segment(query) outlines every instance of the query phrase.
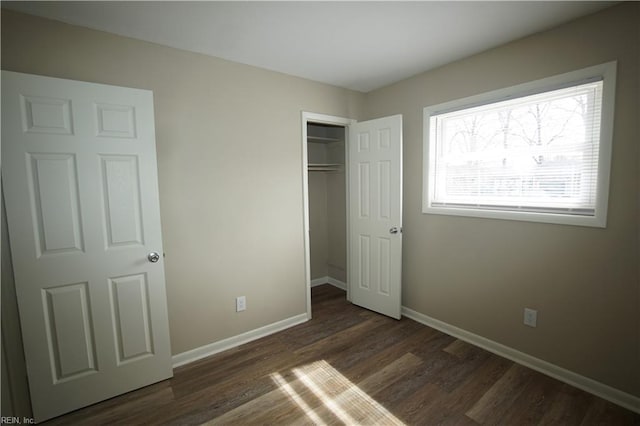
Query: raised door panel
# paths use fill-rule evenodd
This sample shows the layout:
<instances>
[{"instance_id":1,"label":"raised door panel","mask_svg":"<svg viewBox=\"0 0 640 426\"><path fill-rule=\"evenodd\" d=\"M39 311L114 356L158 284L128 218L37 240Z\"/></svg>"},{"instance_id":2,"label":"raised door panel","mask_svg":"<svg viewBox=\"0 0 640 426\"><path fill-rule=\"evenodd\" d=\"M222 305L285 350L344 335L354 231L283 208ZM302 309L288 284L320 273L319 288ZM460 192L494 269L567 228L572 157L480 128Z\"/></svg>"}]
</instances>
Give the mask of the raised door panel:
<instances>
[{"instance_id":1,"label":"raised door panel","mask_svg":"<svg viewBox=\"0 0 640 426\"><path fill-rule=\"evenodd\" d=\"M24 132L29 133L56 134L64 134L69 135L73 134L73 126L71 100L65 99L46 97L33 97L20 95L22 123Z\"/></svg>"},{"instance_id":2,"label":"raised door panel","mask_svg":"<svg viewBox=\"0 0 640 426\"><path fill-rule=\"evenodd\" d=\"M358 263L357 267L359 272L358 277L358 284L359 288L369 290L371 286L371 236L361 234L359 237L358 258Z\"/></svg>"},{"instance_id":3,"label":"raised door panel","mask_svg":"<svg viewBox=\"0 0 640 426\"><path fill-rule=\"evenodd\" d=\"M43 304L53 382L54 384L79 378L97 371L94 336L88 294L88 282L73 284L43 289Z\"/></svg>"},{"instance_id":4,"label":"raised door panel","mask_svg":"<svg viewBox=\"0 0 640 426\"><path fill-rule=\"evenodd\" d=\"M114 325L113 329L117 352L117 363L121 364L134 361L153 354L153 346L150 317L147 276L143 274L134 275L110 279L110 290Z\"/></svg>"},{"instance_id":5,"label":"raised door panel","mask_svg":"<svg viewBox=\"0 0 640 426\"><path fill-rule=\"evenodd\" d=\"M362 162L358 164L358 173L357 194L355 194L358 200L359 204L358 206L359 218L365 220L370 218L371 202L370 172L370 164L367 162Z\"/></svg>"},{"instance_id":6,"label":"raised door panel","mask_svg":"<svg viewBox=\"0 0 640 426\"><path fill-rule=\"evenodd\" d=\"M378 200L377 218L378 220L387 222L391 220L391 161L378 161L377 166L377 177L379 181L377 187L378 193L377 202Z\"/></svg>"},{"instance_id":7,"label":"raised door panel","mask_svg":"<svg viewBox=\"0 0 640 426\"><path fill-rule=\"evenodd\" d=\"M391 146L391 128L389 127L378 129L377 136L378 145L378 150L389 150Z\"/></svg>"},{"instance_id":8,"label":"raised door panel","mask_svg":"<svg viewBox=\"0 0 640 426\"><path fill-rule=\"evenodd\" d=\"M96 103L95 106L97 129L96 134L99 137L108 137L132 139L136 138L136 120L135 107L127 105L113 105Z\"/></svg>"},{"instance_id":9,"label":"raised door panel","mask_svg":"<svg viewBox=\"0 0 640 426\"><path fill-rule=\"evenodd\" d=\"M377 263L378 284L379 283L377 290L380 295L386 296L390 296L390 276L391 260L390 256L391 252L391 242L389 238L383 237L377 239L378 244L377 251L378 256Z\"/></svg>"},{"instance_id":10,"label":"raised door panel","mask_svg":"<svg viewBox=\"0 0 640 426\"><path fill-rule=\"evenodd\" d=\"M370 150L370 133L368 132L361 132L357 134L357 151L361 153L366 152Z\"/></svg>"},{"instance_id":11,"label":"raised door panel","mask_svg":"<svg viewBox=\"0 0 640 426\"><path fill-rule=\"evenodd\" d=\"M140 184L138 160L138 156L116 155L101 155L101 173L103 196L105 241L108 249L121 246L140 245L144 244L143 235L143 227L141 209Z\"/></svg>"},{"instance_id":12,"label":"raised door panel","mask_svg":"<svg viewBox=\"0 0 640 426\"><path fill-rule=\"evenodd\" d=\"M76 158L74 154L51 154L27 153L27 176L28 186L31 198L31 213L34 226L35 244L37 257L56 253L65 252L83 251L83 243L76 163Z\"/></svg>"}]
</instances>

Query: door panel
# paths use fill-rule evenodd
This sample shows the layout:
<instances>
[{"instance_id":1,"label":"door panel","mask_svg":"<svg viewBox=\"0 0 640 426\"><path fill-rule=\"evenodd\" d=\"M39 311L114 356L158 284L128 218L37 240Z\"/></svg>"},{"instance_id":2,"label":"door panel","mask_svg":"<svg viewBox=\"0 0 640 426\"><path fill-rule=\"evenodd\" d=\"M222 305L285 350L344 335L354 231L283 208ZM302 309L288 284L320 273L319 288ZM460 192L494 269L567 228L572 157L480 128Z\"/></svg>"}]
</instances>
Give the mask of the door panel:
<instances>
[{"instance_id":1,"label":"door panel","mask_svg":"<svg viewBox=\"0 0 640 426\"><path fill-rule=\"evenodd\" d=\"M21 323L34 417L41 421L172 376L163 263L162 257L154 264L147 260L148 252L162 253L158 193L152 94L148 91L72 81L2 71L2 176Z\"/></svg>"},{"instance_id":2,"label":"door panel","mask_svg":"<svg viewBox=\"0 0 640 426\"><path fill-rule=\"evenodd\" d=\"M370 164L367 162L362 162L358 164L359 173L358 175L357 190L356 195L359 201L359 219L368 219L370 214L370 189L371 191L369 175L370 177Z\"/></svg>"},{"instance_id":3,"label":"door panel","mask_svg":"<svg viewBox=\"0 0 640 426\"><path fill-rule=\"evenodd\" d=\"M359 276L358 282L360 289L370 289L370 261L371 257L370 242L371 236L359 234L359 254L358 258L359 262L358 268Z\"/></svg>"},{"instance_id":4,"label":"door panel","mask_svg":"<svg viewBox=\"0 0 640 426\"><path fill-rule=\"evenodd\" d=\"M109 280L111 293L114 324L114 334L116 338L116 344L118 351L118 365L130 362L145 356L153 355L152 336L150 325L146 275L142 274L120 277Z\"/></svg>"},{"instance_id":5,"label":"door panel","mask_svg":"<svg viewBox=\"0 0 640 426\"><path fill-rule=\"evenodd\" d=\"M51 154L27 153L27 176L31 198L31 207L34 217L34 232L36 239L37 257L64 252L83 251L82 236L79 212L78 183L76 171L76 160L74 154Z\"/></svg>"},{"instance_id":6,"label":"door panel","mask_svg":"<svg viewBox=\"0 0 640 426\"><path fill-rule=\"evenodd\" d=\"M140 188L138 162L138 156L100 155L101 167L102 190L104 210L106 240L108 249L130 245L143 245L142 228L142 220L140 204Z\"/></svg>"},{"instance_id":7,"label":"door panel","mask_svg":"<svg viewBox=\"0 0 640 426\"><path fill-rule=\"evenodd\" d=\"M349 242L350 258L355 264L349 267L349 282L352 283L350 296L353 303L395 318L400 318L401 302L402 201L402 117L398 115L349 125L349 189L350 195ZM398 233L392 233L395 227Z\"/></svg>"},{"instance_id":8,"label":"door panel","mask_svg":"<svg viewBox=\"0 0 640 426\"><path fill-rule=\"evenodd\" d=\"M54 374L54 383L73 379L82 375L90 374L96 371L95 350L95 342L90 319L87 282L43 289L45 319L50 357Z\"/></svg>"},{"instance_id":9,"label":"door panel","mask_svg":"<svg viewBox=\"0 0 640 426\"><path fill-rule=\"evenodd\" d=\"M63 99L47 97L35 97L19 95L22 108L22 121L25 132L30 133L57 134L73 134L71 114L71 101L68 99Z\"/></svg>"}]
</instances>

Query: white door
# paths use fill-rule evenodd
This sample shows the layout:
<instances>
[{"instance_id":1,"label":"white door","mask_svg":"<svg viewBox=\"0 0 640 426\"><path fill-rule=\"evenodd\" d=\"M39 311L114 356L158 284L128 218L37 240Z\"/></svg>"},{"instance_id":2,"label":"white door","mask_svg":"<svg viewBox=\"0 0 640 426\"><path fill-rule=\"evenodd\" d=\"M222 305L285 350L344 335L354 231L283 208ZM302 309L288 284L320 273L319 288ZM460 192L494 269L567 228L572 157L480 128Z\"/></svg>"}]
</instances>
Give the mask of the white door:
<instances>
[{"instance_id":1,"label":"white door","mask_svg":"<svg viewBox=\"0 0 640 426\"><path fill-rule=\"evenodd\" d=\"M34 417L41 421L172 376L158 194L152 93L148 91L43 77L2 71L2 174L19 309Z\"/></svg>"},{"instance_id":2,"label":"white door","mask_svg":"<svg viewBox=\"0 0 640 426\"><path fill-rule=\"evenodd\" d=\"M355 304L397 319L401 318L401 271L402 249L402 115L397 115L378 119L356 123L349 126L349 162L348 166L349 204L349 264L348 268L351 301Z\"/></svg>"}]
</instances>

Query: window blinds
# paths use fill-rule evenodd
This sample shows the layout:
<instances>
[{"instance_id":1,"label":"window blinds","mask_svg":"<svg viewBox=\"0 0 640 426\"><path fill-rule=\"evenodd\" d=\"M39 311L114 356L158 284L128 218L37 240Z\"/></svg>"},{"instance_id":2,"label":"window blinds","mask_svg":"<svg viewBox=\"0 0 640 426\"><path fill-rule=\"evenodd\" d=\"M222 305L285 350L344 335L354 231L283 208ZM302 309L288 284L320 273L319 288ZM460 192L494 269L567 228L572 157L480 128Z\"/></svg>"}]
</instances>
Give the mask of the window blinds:
<instances>
[{"instance_id":1,"label":"window blinds","mask_svg":"<svg viewBox=\"0 0 640 426\"><path fill-rule=\"evenodd\" d=\"M430 202L432 207L455 207L494 210L560 213L572 215L594 216L596 204L603 82L599 80L536 94L430 115L430 140L436 143L430 152L434 157L432 164L433 193Z\"/></svg>"}]
</instances>

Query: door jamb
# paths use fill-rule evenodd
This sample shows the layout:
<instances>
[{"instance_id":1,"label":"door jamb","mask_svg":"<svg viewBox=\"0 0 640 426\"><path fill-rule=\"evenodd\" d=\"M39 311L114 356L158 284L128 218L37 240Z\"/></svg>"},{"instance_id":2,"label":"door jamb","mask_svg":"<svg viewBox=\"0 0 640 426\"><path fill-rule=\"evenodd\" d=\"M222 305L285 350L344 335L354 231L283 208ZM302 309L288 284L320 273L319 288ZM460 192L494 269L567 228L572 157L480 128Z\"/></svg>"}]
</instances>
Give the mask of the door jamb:
<instances>
[{"instance_id":1,"label":"door jamb","mask_svg":"<svg viewBox=\"0 0 640 426\"><path fill-rule=\"evenodd\" d=\"M349 134L348 129L349 125L357 122L357 120L341 117L315 113L302 111L301 115L302 137L302 160L303 194L303 228L304 250L304 265L307 319L312 319L310 266L309 213L308 158L307 145L307 123L310 122L345 126L345 173L346 199L347 217L346 215L347 245L349 234L349 210L348 159ZM349 289L348 270L347 273L347 299L349 299ZM349 254L350 250L347 247L347 268L349 268Z\"/></svg>"}]
</instances>

